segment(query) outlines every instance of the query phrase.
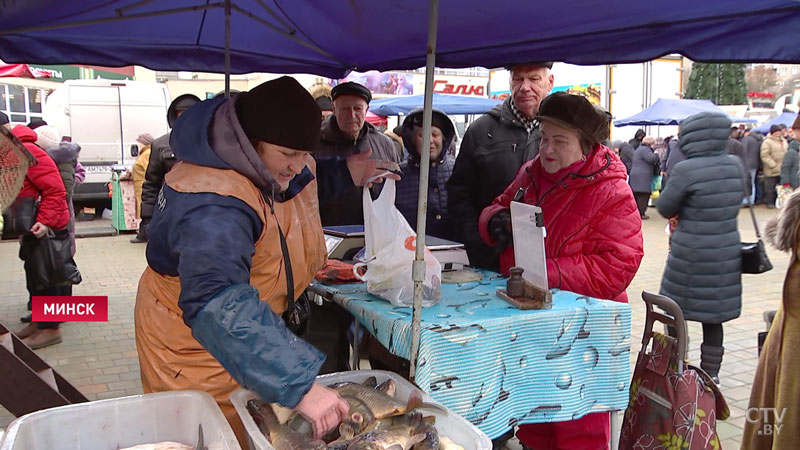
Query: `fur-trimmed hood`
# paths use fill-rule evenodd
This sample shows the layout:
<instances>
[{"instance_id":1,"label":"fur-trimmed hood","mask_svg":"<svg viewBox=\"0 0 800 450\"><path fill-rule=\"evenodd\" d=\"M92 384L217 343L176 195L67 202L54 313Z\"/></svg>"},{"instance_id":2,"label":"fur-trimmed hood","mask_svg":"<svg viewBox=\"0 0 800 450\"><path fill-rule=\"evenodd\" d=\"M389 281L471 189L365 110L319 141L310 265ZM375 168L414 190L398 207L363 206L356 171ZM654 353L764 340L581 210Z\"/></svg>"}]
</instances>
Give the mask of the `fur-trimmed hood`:
<instances>
[{"instance_id":1,"label":"fur-trimmed hood","mask_svg":"<svg viewBox=\"0 0 800 450\"><path fill-rule=\"evenodd\" d=\"M765 228L765 237L766 241L779 250L789 252L796 246L796 233L800 219L800 189L796 189L787 200L783 206L780 214L777 218L773 218L768 221Z\"/></svg>"},{"instance_id":2,"label":"fur-trimmed hood","mask_svg":"<svg viewBox=\"0 0 800 450\"><path fill-rule=\"evenodd\" d=\"M59 164L65 162L77 162L81 148L77 143L69 142L61 142L58 147L52 148L46 151L56 164Z\"/></svg>"}]
</instances>

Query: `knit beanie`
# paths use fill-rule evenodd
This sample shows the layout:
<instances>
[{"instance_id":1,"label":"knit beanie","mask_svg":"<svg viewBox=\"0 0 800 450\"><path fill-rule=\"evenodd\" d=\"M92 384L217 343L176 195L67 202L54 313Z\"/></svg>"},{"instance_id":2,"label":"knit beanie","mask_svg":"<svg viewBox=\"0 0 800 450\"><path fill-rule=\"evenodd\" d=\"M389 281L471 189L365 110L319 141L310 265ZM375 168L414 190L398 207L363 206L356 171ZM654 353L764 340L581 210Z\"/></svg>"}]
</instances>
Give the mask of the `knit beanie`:
<instances>
[{"instance_id":1,"label":"knit beanie","mask_svg":"<svg viewBox=\"0 0 800 450\"><path fill-rule=\"evenodd\" d=\"M310 94L292 77L285 76L264 83L249 91L238 94L235 99L236 115L243 130L248 138L302 151L313 151L317 149L321 130L321 111L319 106Z\"/></svg>"},{"instance_id":2,"label":"knit beanie","mask_svg":"<svg viewBox=\"0 0 800 450\"><path fill-rule=\"evenodd\" d=\"M36 128L35 132L38 137L35 144L41 148L47 150L58 147L61 140L61 135L55 127L48 125L44 125Z\"/></svg>"}]
</instances>

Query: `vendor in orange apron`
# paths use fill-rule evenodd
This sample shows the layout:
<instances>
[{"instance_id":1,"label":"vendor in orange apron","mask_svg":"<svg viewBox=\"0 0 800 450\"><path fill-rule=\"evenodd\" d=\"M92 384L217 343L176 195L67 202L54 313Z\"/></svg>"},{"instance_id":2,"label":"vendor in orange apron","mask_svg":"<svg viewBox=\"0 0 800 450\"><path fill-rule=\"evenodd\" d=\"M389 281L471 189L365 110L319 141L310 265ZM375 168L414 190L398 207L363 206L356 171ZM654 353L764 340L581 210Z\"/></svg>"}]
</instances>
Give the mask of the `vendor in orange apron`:
<instances>
[{"instance_id":1,"label":"vendor in orange apron","mask_svg":"<svg viewBox=\"0 0 800 450\"><path fill-rule=\"evenodd\" d=\"M136 340L144 392L189 389L203 390L214 396L243 446L247 438L228 397L240 385L256 392L262 399L296 409L308 418L318 436L337 425L347 413L347 404L333 391L314 382L325 355L289 331L281 315L298 317L297 299L327 258L318 210L318 185L324 196L334 196L358 180L358 184L386 168L394 168L391 163L358 157L314 159L310 156L319 140L321 111L311 96L292 78L284 77L268 82L228 100L221 98L203 101L181 115L173 129L170 144L180 161L166 177L148 230L147 267L140 280L135 310Z\"/></svg>"}]
</instances>

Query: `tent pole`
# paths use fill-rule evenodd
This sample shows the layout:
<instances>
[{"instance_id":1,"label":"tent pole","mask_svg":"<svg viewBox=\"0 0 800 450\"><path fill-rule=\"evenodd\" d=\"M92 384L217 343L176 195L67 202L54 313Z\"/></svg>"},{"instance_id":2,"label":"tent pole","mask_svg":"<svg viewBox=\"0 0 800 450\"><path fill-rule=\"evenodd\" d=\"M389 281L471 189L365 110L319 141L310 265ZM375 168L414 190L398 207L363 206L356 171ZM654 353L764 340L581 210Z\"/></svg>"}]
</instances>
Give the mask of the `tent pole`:
<instances>
[{"instance_id":1,"label":"tent pole","mask_svg":"<svg viewBox=\"0 0 800 450\"><path fill-rule=\"evenodd\" d=\"M225 5L224 9L225 13L225 85L225 98L230 99L230 80L231 64L230 57L231 59L230 36L231 30L230 26L231 0L225 0Z\"/></svg>"},{"instance_id":2,"label":"tent pole","mask_svg":"<svg viewBox=\"0 0 800 450\"><path fill-rule=\"evenodd\" d=\"M412 268L412 278L414 282L413 310L412 319L412 336L409 374L411 381L415 380L420 339L420 330L423 288L423 282L425 278L425 263L424 259L428 185L430 162L430 141L431 133L433 82L435 63L439 0L430 0L428 38L428 42L426 54L425 89L423 117L423 134L422 147L420 151L420 167L419 188L416 232L417 230L416 253Z\"/></svg>"}]
</instances>

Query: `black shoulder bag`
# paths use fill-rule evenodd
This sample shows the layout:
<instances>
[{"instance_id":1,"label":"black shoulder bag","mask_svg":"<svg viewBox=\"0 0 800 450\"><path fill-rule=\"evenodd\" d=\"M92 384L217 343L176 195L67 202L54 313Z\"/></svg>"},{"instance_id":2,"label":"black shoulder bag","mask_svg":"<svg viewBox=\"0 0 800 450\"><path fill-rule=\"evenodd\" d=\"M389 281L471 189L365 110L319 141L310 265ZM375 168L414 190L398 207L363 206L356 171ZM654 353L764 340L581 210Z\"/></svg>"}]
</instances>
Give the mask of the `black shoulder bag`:
<instances>
[{"instance_id":1,"label":"black shoulder bag","mask_svg":"<svg viewBox=\"0 0 800 450\"><path fill-rule=\"evenodd\" d=\"M748 190L745 181L744 172L737 158L737 167L741 168L742 176L740 177L742 184L755 231L758 240L754 243L741 242L742 273L753 274L758 274L770 271L773 267L768 258L764 243L761 237L750 199L747 194Z\"/></svg>"},{"instance_id":2,"label":"black shoulder bag","mask_svg":"<svg viewBox=\"0 0 800 450\"><path fill-rule=\"evenodd\" d=\"M2 215L4 223L2 230L2 239L13 239L30 233L30 228L34 225L38 211L38 200L32 197L17 197Z\"/></svg>"},{"instance_id":3,"label":"black shoulder bag","mask_svg":"<svg viewBox=\"0 0 800 450\"><path fill-rule=\"evenodd\" d=\"M302 336L306 331L311 310L307 293L304 291L295 301L293 274L288 246L277 217L274 212L272 200L262 190L262 195L265 201L269 206L272 214L275 218L278 229L282 254L286 273L287 287L287 310L281 315L288 329L298 336Z\"/></svg>"}]
</instances>

